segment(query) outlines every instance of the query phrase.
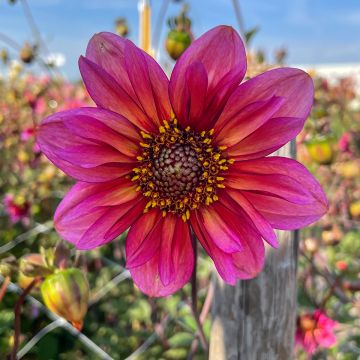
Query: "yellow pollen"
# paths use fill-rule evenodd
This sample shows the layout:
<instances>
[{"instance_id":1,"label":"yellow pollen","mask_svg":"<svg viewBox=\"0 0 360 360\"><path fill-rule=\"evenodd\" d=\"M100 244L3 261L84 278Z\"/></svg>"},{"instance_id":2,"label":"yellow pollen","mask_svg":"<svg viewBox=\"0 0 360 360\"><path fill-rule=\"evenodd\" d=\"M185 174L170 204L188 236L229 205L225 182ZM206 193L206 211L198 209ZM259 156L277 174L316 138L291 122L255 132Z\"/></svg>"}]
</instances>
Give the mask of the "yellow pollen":
<instances>
[{"instance_id":1,"label":"yellow pollen","mask_svg":"<svg viewBox=\"0 0 360 360\"><path fill-rule=\"evenodd\" d=\"M141 134L144 139L152 139L152 136L142 131L141 130Z\"/></svg>"},{"instance_id":2,"label":"yellow pollen","mask_svg":"<svg viewBox=\"0 0 360 360\"><path fill-rule=\"evenodd\" d=\"M221 182L225 180L226 174L223 173L234 160L226 158L222 152L227 146L217 146L213 144L214 129L198 133L188 126L184 129L179 126L177 119L173 118L167 120L163 120L163 124L159 126L158 133L149 134L143 131L140 132L143 141L139 143L141 154L135 158L140 162L133 170L133 175L131 180L137 182L136 191L140 191L148 199L143 212L147 212L152 208L158 208L164 217L169 213L178 214L185 223L191 218L191 211L211 204L219 199L219 189L226 188ZM221 176L216 176L221 172Z\"/></svg>"}]
</instances>

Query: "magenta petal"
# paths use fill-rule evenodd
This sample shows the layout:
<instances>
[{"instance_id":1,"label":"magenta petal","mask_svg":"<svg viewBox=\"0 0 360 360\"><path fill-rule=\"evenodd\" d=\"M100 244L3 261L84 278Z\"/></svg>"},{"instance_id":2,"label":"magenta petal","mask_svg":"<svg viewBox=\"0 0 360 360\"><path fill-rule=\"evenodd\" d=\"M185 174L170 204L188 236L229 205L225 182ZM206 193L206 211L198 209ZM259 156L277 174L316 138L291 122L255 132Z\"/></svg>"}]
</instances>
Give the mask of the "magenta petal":
<instances>
[{"instance_id":1,"label":"magenta petal","mask_svg":"<svg viewBox=\"0 0 360 360\"><path fill-rule=\"evenodd\" d=\"M272 118L263 125L237 144L231 147L227 150L230 157L239 160L245 160L263 157L272 153L296 137L303 127L304 122L305 120L301 118Z\"/></svg>"},{"instance_id":2,"label":"magenta petal","mask_svg":"<svg viewBox=\"0 0 360 360\"><path fill-rule=\"evenodd\" d=\"M258 101L245 105L240 101L238 101L238 96L231 96L224 109L214 128L215 140L219 145L229 147L238 143L256 130L269 120L281 107L284 102L284 98L275 96L269 98L262 101Z\"/></svg>"},{"instance_id":3,"label":"magenta petal","mask_svg":"<svg viewBox=\"0 0 360 360\"><path fill-rule=\"evenodd\" d=\"M314 89L313 82L309 75L302 71L297 69L287 68L281 68L268 71L249 80L239 86L235 92L231 96L234 106L229 102L229 108L222 116L227 117L227 112L231 113L234 108L240 109L248 104L259 101L263 101L274 96L283 98L283 102L279 108L271 115L271 118L260 127L256 129L241 141L237 144L229 148L228 152L230 156L240 160L263 157L271 153L279 148L295 137L302 129L305 121L310 112L313 101Z\"/></svg>"},{"instance_id":4,"label":"magenta petal","mask_svg":"<svg viewBox=\"0 0 360 360\"><path fill-rule=\"evenodd\" d=\"M224 205L236 209L233 203L229 203L229 200L227 199L227 195L240 206L242 210L246 213L253 223L256 228L263 238L266 241L275 248L279 246L276 235L273 229L269 223L252 205L239 191L228 190L226 193L226 197L221 199ZM237 211L240 213L242 211Z\"/></svg>"},{"instance_id":5,"label":"magenta petal","mask_svg":"<svg viewBox=\"0 0 360 360\"><path fill-rule=\"evenodd\" d=\"M100 184L92 184L79 182L73 186L57 208L54 219L55 228L62 237L72 243L80 249L91 249L104 244L112 240L128 228L137 218L142 212L145 204L142 199L136 191L134 186L129 180L123 179ZM122 218L124 224L122 228L118 228L118 232L108 236L108 232L115 223ZM142 202L141 206L137 206L139 202Z\"/></svg>"},{"instance_id":6,"label":"magenta petal","mask_svg":"<svg viewBox=\"0 0 360 360\"><path fill-rule=\"evenodd\" d=\"M279 110L275 113L273 117L292 117L301 118L305 121L309 114L313 103L314 91L313 81L309 75L303 71L298 69L284 67L267 71L241 84L232 95L233 99L238 101L237 107L240 108L252 102L261 101L274 96L282 97L286 100Z\"/></svg>"},{"instance_id":7,"label":"magenta petal","mask_svg":"<svg viewBox=\"0 0 360 360\"><path fill-rule=\"evenodd\" d=\"M135 46L131 41L110 33L103 32L93 36L88 45L86 52L86 58L100 66L129 96L139 107L143 109L145 116L158 126L160 121L164 119L169 119L171 115L171 107L168 95L168 79L164 72L154 59L146 53Z\"/></svg>"},{"instance_id":8,"label":"magenta petal","mask_svg":"<svg viewBox=\"0 0 360 360\"><path fill-rule=\"evenodd\" d=\"M176 215L168 215L168 219L166 219L163 223L161 238L159 269L160 280L165 287L175 280L176 275L175 270L174 258L173 253L173 246L177 241L181 241L182 235L180 231L176 227L177 221L178 219Z\"/></svg>"},{"instance_id":9,"label":"magenta petal","mask_svg":"<svg viewBox=\"0 0 360 360\"><path fill-rule=\"evenodd\" d=\"M161 213L157 210L153 210L140 217L132 226L128 234L126 242L126 267L129 269L142 265L149 261L159 250L161 239L158 233L161 233L162 223L162 218Z\"/></svg>"},{"instance_id":10,"label":"magenta petal","mask_svg":"<svg viewBox=\"0 0 360 360\"><path fill-rule=\"evenodd\" d=\"M204 207L201 212L202 221L206 229L211 235L214 242L223 252L229 253L233 253L242 249L241 243L238 237L238 233L227 224L227 218L222 218L222 214L216 211L217 207L213 206L214 207Z\"/></svg>"},{"instance_id":11,"label":"magenta petal","mask_svg":"<svg viewBox=\"0 0 360 360\"><path fill-rule=\"evenodd\" d=\"M203 111L202 121L193 122L191 125L197 130L203 130L210 129L233 90L238 86L246 72L246 63L245 50L241 39L233 28L226 26L219 26L207 32L196 40L193 43L184 53L177 62L171 76L169 90L171 102L176 116L179 120L181 124L186 124L188 120L184 114L184 97L183 92L185 88L194 91L198 88L194 84L188 85L188 81L193 79L186 75L190 66L195 63L201 63L205 70L208 80L208 86L206 94L206 100ZM202 74L200 80L203 86L204 81ZM185 96L187 98L195 96L190 94ZM196 96L201 95L197 92Z\"/></svg>"},{"instance_id":12,"label":"magenta petal","mask_svg":"<svg viewBox=\"0 0 360 360\"><path fill-rule=\"evenodd\" d=\"M225 185L233 189L257 192L279 197L295 204L309 204L312 200L311 193L305 188L303 188L301 182L292 177L277 173L272 174L262 173L258 173L249 170L249 172L242 171L241 162L236 162L230 169L225 181Z\"/></svg>"},{"instance_id":13,"label":"magenta petal","mask_svg":"<svg viewBox=\"0 0 360 360\"><path fill-rule=\"evenodd\" d=\"M136 245L127 244L127 258L131 257L131 251L136 248L143 242L143 236L148 234L152 225L157 221L156 217L160 218L160 222L161 226L157 226L153 238L156 242L151 246L143 249L151 254L147 256L150 260L139 266L129 268L130 272L135 283L141 291L150 296L156 297L169 295L177 291L187 283L192 273L194 265L194 256L188 224L183 222L182 219L174 215L167 215L164 219L160 213L153 210L149 212L156 212L157 216L144 214L143 225L141 217L129 232L135 231L141 239L137 239L133 235L130 240ZM158 248L158 242L161 238L161 249ZM152 220L148 220L151 216L155 216ZM133 230L134 226L139 229Z\"/></svg>"},{"instance_id":14,"label":"magenta petal","mask_svg":"<svg viewBox=\"0 0 360 360\"><path fill-rule=\"evenodd\" d=\"M241 244L242 250L230 253L224 252L218 245L216 235L210 231L205 224L201 215L202 211L198 211L195 215L191 216L191 224L194 231L199 240L209 255L213 260L216 267L221 277L228 283L234 285L237 279L247 279L255 277L261 270L263 266L265 253L262 239L258 231L255 230L253 225L244 213L236 213L232 210L219 203L216 203L211 206L216 208L217 213L221 213L226 222L227 227L237 234L239 243Z\"/></svg>"},{"instance_id":15,"label":"magenta petal","mask_svg":"<svg viewBox=\"0 0 360 360\"><path fill-rule=\"evenodd\" d=\"M274 228L286 230L294 230L308 225L322 217L327 212L328 204L326 197L320 185L309 171L302 165L296 161L291 159L280 157L269 157L261 159L252 160L236 163L238 171L255 173L264 175L273 174L274 177L277 174L294 179L300 183L302 192L306 191L308 199L307 203L302 205L291 202L270 193L260 193L245 191L241 192L255 208Z\"/></svg>"},{"instance_id":16,"label":"magenta petal","mask_svg":"<svg viewBox=\"0 0 360 360\"><path fill-rule=\"evenodd\" d=\"M133 99L130 96L114 79L99 66L91 61L84 57L80 57L79 62L79 66L82 77L86 87L90 95L98 107L113 111L123 116L139 128L145 131L153 131L157 128L157 124L152 122L146 115L139 104Z\"/></svg>"},{"instance_id":17,"label":"magenta petal","mask_svg":"<svg viewBox=\"0 0 360 360\"><path fill-rule=\"evenodd\" d=\"M101 182L116 179L130 172L135 165L138 145L134 142L136 137L133 127L129 121L113 113L104 110L93 108L81 108L57 113L46 118L39 127L37 141L43 153L57 166L69 175L81 181L92 182ZM112 122L116 122L117 126L113 126ZM121 135L117 130L123 130ZM90 128L94 133L89 134Z\"/></svg>"}]
</instances>

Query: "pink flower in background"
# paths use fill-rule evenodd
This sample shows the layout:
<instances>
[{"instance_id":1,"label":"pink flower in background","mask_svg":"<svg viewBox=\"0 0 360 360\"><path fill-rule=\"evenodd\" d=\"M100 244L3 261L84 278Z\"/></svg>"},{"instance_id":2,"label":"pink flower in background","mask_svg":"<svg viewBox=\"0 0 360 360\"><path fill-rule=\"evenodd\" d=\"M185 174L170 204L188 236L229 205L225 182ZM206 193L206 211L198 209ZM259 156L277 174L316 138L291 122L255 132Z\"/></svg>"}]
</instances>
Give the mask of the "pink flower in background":
<instances>
[{"instance_id":1,"label":"pink flower in background","mask_svg":"<svg viewBox=\"0 0 360 360\"><path fill-rule=\"evenodd\" d=\"M28 127L23 130L20 135L21 140L26 142L27 141L35 136L35 128L33 127Z\"/></svg>"},{"instance_id":2,"label":"pink flower in background","mask_svg":"<svg viewBox=\"0 0 360 360\"><path fill-rule=\"evenodd\" d=\"M338 143L338 145L339 149L343 152L351 152L350 147L351 135L349 132L345 132L341 137Z\"/></svg>"},{"instance_id":3,"label":"pink flower in background","mask_svg":"<svg viewBox=\"0 0 360 360\"><path fill-rule=\"evenodd\" d=\"M44 154L57 166L78 181L60 204L55 215L55 226L60 235L80 249L91 249L106 244L130 228L126 242L127 266L136 285L149 296L166 296L181 288L190 278L194 265L194 253L191 235L191 229L213 261L219 273L226 282L234 285L238 279L248 279L257 275L264 265L264 240L274 247L278 246L274 229L297 229L318 220L327 210L327 200L320 186L307 169L294 160L277 156L266 157L294 138L302 129L313 103L313 84L311 78L301 70L286 68L271 70L241 84L246 71L246 58L243 43L232 27L219 26L204 34L190 46L177 62L169 80L155 60L128 40L109 33L96 34L90 41L85 56L78 61L87 90L98 107L74 109L57 113L44 120L38 132L38 142Z\"/></svg>"},{"instance_id":4,"label":"pink flower in background","mask_svg":"<svg viewBox=\"0 0 360 360\"><path fill-rule=\"evenodd\" d=\"M320 310L315 310L312 314L309 313L299 316L297 326L296 336L295 340L297 345L303 347L307 353L312 354L316 352L318 348L329 348L336 343L336 338L334 334L334 329L338 323L328 317Z\"/></svg>"},{"instance_id":5,"label":"pink flower in background","mask_svg":"<svg viewBox=\"0 0 360 360\"><path fill-rule=\"evenodd\" d=\"M11 222L15 224L16 223L20 221L24 223L24 225L27 225L29 221L29 215L30 203L26 202L20 204L16 202L13 195L11 194L6 194L4 197L3 202L5 209L5 211L10 218Z\"/></svg>"}]
</instances>

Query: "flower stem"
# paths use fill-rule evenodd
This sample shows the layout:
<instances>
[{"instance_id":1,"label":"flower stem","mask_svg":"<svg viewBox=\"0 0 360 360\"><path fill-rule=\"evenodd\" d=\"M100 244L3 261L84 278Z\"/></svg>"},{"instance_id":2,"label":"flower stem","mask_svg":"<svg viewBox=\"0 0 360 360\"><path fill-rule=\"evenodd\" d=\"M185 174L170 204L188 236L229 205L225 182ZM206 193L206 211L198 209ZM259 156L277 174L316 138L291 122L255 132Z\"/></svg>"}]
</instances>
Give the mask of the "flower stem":
<instances>
[{"instance_id":1,"label":"flower stem","mask_svg":"<svg viewBox=\"0 0 360 360\"><path fill-rule=\"evenodd\" d=\"M208 352L209 347L204 332L200 319L199 314L197 307L197 259L198 255L197 252L197 240L194 234L192 234L192 237L194 253L195 261L194 268L191 280L192 289L191 294L191 306L194 318L196 322L198 329L198 335L202 346L205 352Z\"/></svg>"},{"instance_id":2,"label":"flower stem","mask_svg":"<svg viewBox=\"0 0 360 360\"><path fill-rule=\"evenodd\" d=\"M17 358L17 350L19 345L20 331L21 331L20 327L20 323L21 319L20 318L22 305L25 300L26 297L39 280L39 278L35 278L24 290L21 294L17 302L16 302L14 311L15 315L15 319L14 338L14 345L12 350L11 359L12 360L16 360Z\"/></svg>"},{"instance_id":3,"label":"flower stem","mask_svg":"<svg viewBox=\"0 0 360 360\"><path fill-rule=\"evenodd\" d=\"M8 276L7 275L4 279L3 283L0 289L0 304L7 290L7 288L10 282L10 277Z\"/></svg>"}]
</instances>

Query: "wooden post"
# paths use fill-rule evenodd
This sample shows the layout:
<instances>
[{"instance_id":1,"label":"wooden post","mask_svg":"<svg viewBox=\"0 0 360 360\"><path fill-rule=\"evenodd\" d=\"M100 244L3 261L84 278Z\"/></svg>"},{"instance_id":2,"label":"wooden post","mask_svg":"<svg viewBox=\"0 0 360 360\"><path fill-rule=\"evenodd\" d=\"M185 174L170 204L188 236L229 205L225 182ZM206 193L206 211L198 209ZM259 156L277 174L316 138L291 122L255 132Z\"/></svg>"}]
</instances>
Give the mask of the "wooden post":
<instances>
[{"instance_id":1,"label":"wooden post","mask_svg":"<svg viewBox=\"0 0 360 360\"><path fill-rule=\"evenodd\" d=\"M211 332L209 358L211 360L289 360L293 358L293 353L296 315L297 295L296 277L298 241L296 232L276 231L280 242L279 249L267 248L267 254L265 267L262 273L255 279L239 282L236 287L228 286L217 276L213 309L213 324ZM289 157L294 154L294 145L289 144L277 152L277 155Z\"/></svg>"}]
</instances>

